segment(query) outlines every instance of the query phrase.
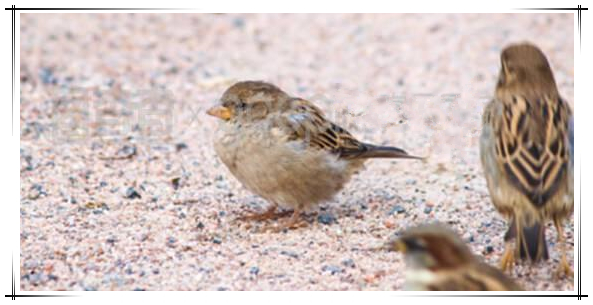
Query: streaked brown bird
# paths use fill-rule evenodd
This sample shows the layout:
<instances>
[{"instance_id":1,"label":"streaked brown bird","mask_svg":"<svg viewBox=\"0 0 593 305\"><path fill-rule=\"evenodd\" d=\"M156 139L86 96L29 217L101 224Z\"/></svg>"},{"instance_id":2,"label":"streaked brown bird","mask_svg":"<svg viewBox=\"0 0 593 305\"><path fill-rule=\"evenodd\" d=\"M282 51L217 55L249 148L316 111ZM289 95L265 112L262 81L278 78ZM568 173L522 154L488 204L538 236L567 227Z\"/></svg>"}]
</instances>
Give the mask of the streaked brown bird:
<instances>
[{"instance_id":1,"label":"streaked brown bird","mask_svg":"<svg viewBox=\"0 0 593 305\"><path fill-rule=\"evenodd\" d=\"M248 215L241 219L263 220L280 216L276 211L278 206L294 211L291 218L278 229L293 228L303 225L300 218L301 212L320 203L331 199L357 171L361 169L366 160L373 158L393 158L420 159L408 154L403 149L387 146L378 146L358 141L350 133L325 118L323 112L309 101L299 98L290 96L274 85L259 81L243 81L233 85L225 91L220 100L220 104L213 107L206 113L222 119L215 137L214 146L216 153L229 170L246 188L267 200L272 205L265 213Z\"/></svg>"},{"instance_id":2,"label":"streaked brown bird","mask_svg":"<svg viewBox=\"0 0 593 305\"><path fill-rule=\"evenodd\" d=\"M550 65L541 50L528 42L509 46L503 50L501 57L501 69L495 93L495 98L487 104L483 116L483 126L480 143L481 161L492 201L497 210L511 223L505 237L505 251L501 260L501 266L504 271L514 264L515 260L520 259L536 262L548 259L548 252L545 237L545 221L552 220L558 232L558 244L561 254L559 273L572 276L572 269L568 264L566 259L565 240L562 222L573 213L574 198L573 193L573 120L572 111L565 101L560 97ZM513 238L515 242L514 248L512 244Z\"/></svg>"},{"instance_id":3,"label":"streaked brown bird","mask_svg":"<svg viewBox=\"0 0 593 305\"><path fill-rule=\"evenodd\" d=\"M402 252L406 263L405 280L406 280L404 289L409 290L436 291L517 291L523 289L499 270L483 262L471 253L470 249L465 244L458 235L442 224L428 224L409 229L404 232L398 237L390 240L385 246L388 250Z\"/></svg>"}]
</instances>

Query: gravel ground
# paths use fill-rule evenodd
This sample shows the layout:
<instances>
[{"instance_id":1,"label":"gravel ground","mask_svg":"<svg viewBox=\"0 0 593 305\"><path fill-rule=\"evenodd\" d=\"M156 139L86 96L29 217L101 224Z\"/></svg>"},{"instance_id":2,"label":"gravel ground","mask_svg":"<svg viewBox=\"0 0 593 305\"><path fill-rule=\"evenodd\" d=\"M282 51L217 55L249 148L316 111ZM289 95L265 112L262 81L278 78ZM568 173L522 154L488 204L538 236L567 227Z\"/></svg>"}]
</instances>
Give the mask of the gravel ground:
<instances>
[{"instance_id":1,"label":"gravel ground","mask_svg":"<svg viewBox=\"0 0 593 305\"><path fill-rule=\"evenodd\" d=\"M499 67L499 53L506 43L529 40L539 45L550 58L561 93L573 103L573 14L559 14L263 15L137 14L21 14L21 290L401 290L404 267L400 254L367 251L409 225L438 220L447 223L460 233L475 253L496 265L502 252L505 223L490 202L479 162L478 145L482 108L491 96ZM242 188L215 156L211 137L217 122L203 112L233 81L257 78L273 82L291 94L313 100L334 120L364 141L399 146L414 154L430 156L428 162L373 160L334 200L309 213L310 227L278 234L260 232L260 224L234 223L233 218L246 211L265 209L266 202ZM559 256L555 243L556 233L550 223L548 234L552 261L530 268L520 265L512 275L529 290L573 290L573 281L556 279L551 275ZM569 260L573 260L573 220L566 224Z\"/></svg>"}]
</instances>

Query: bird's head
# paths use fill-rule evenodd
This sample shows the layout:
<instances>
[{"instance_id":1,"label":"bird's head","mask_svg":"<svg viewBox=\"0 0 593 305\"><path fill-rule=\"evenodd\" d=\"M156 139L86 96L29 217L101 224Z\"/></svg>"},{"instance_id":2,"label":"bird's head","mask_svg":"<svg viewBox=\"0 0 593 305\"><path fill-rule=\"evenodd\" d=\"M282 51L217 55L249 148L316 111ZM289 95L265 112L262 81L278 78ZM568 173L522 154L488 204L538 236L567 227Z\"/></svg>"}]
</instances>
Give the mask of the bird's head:
<instances>
[{"instance_id":1,"label":"bird's head","mask_svg":"<svg viewBox=\"0 0 593 305\"><path fill-rule=\"evenodd\" d=\"M208 110L207 114L214 116L226 121L241 120L255 120L263 118L269 113L278 110L281 104L291 98L288 95L276 86L265 82L257 81L245 81L234 84L225 91L220 99L219 103Z\"/></svg>"},{"instance_id":2,"label":"bird's head","mask_svg":"<svg viewBox=\"0 0 593 305\"><path fill-rule=\"evenodd\" d=\"M466 264L473 262L475 258L469 249L455 233L446 227L440 224L430 224L409 229L400 234L399 236L391 239L385 244L385 248L391 251L395 251L403 253L408 267L415 269L428 269L433 271L457 268Z\"/></svg>"},{"instance_id":3,"label":"bird's head","mask_svg":"<svg viewBox=\"0 0 593 305\"><path fill-rule=\"evenodd\" d=\"M556 88L554 77L547 59L543 52L537 47L529 43L521 43L508 46L501 52L501 68L497 85L497 90L507 90L531 88L535 90L548 90Z\"/></svg>"}]
</instances>

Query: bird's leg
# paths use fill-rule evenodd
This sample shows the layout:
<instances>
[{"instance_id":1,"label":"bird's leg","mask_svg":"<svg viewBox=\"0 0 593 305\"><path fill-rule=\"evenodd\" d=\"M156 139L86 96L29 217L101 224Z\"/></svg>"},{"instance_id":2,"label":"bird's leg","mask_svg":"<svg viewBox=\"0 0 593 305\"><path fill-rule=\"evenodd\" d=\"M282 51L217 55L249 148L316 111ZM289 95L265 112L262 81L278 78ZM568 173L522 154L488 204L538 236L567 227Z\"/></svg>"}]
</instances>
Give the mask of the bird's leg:
<instances>
[{"instance_id":1,"label":"bird's leg","mask_svg":"<svg viewBox=\"0 0 593 305\"><path fill-rule=\"evenodd\" d=\"M515 256L512 243L511 241L506 241L505 244L505 249L503 255L501 259L501 265L500 267L503 272L510 268L514 265L515 261Z\"/></svg>"},{"instance_id":2,"label":"bird's leg","mask_svg":"<svg viewBox=\"0 0 593 305\"><path fill-rule=\"evenodd\" d=\"M268 228L272 231L276 233L286 230L295 229L308 226L307 225L307 224L301 217L301 212L302 208L298 207L296 208L295 208L291 217L286 221L281 223L277 226Z\"/></svg>"},{"instance_id":3,"label":"bird's leg","mask_svg":"<svg viewBox=\"0 0 593 305\"><path fill-rule=\"evenodd\" d=\"M252 212L246 215L238 216L240 217L235 218L235 221L262 221L270 219L275 219L288 216L291 212L292 211L288 211L276 212L277 206L276 204L271 205L266 211L262 213Z\"/></svg>"},{"instance_id":4,"label":"bird's leg","mask_svg":"<svg viewBox=\"0 0 593 305\"><path fill-rule=\"evenodd\" d=\"M572 269L569 265L566 258L566 254L565 241L564 231L560 220L556 218L554 220L554 224L556 228L558 237L558 245L560 248L560 256L561 254L559 266L557 272L557 276L561 277L562 276L566 276L571 278L575 275Z\"/></svg>"},{"instance_id":5,"label":"bird's leg","mask_svg":"<svg viewBox=\"0 0 593 305\"><path fill-rule=\"evenodd\" d=\"M505 236L505 249L503 255L501 259L501 270L504 272L513 266L515 262L515 255L512 242L512 239L506 240ZM515 232L515 244L516 242L515 248L517 248L517 242L519 239L519 224L516 219L513 219L514 228ZM514 229L512 224L509 230Z\"/></svg>"}]
</instances>

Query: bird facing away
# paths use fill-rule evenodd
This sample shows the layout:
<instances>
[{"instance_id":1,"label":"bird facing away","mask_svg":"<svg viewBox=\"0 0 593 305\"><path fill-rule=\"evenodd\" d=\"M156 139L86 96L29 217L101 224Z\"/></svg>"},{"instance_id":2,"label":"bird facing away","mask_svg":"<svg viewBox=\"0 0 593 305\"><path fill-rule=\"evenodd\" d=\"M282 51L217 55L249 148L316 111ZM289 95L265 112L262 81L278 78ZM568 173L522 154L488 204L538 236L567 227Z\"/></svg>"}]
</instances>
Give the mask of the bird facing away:
<instances>
[{"instance_id":1,"label":"bird facing away","mask_svg":"<svg viewBox=\"0 0 593 305\"><path fill-rule=\"evenodd\" d=\"M483 262L472 254L470 250L455 233L443 225L435 223L416 227L407 230L398 237L390 240L385 246L388 250L402 252L406 263L405 280L406 280L404 289L409 290L436 291L517 291L523 289L499 270Z\"/></svg>"},{"instance_id":2,"label":"bird facing away","mask_svg":"<svg viewBox=\"0 0 593 305\"><path fill-rule=\"evenodd\" d=\"M501 54L501 69L493 100L488 103L483 114L483 126L480 143L481 160L492 202L496 208L511 224L505 236L505 252L501 260L501 267L505 270L518 259L534 262L549 259L545 237L545 221L552 220L557 230L561 257L559 272L571 276L573 271L566 261L564 233L562 222L573 213L574 198L573 193L573 117L571 109L559 95L552 71L544 54L536 46L526 43L507 46ZM515 239L514 251L512 244Z\"/></svg>"},{"instance_id":3,"label":"bird facing away","mask_svg":"<svg viewBox=\"0 0 593 305\"><path fill-rule=\"evenodd\" d=\"M231 172L246 188L267 200L272 205L265 213L246 216L241 219L264 220L281 216L274 211L279 206L293 211L292 217L277 229L292 228L303 226L300 217L301 212L322 202L330 200L348 181L352 175L362 168L365 161L371 158L392 158L421 159L410 155L400 148L385 146L377 146L358 141L348 132L325 118L322 111L309 101L290 96L277 87L269 83L258 81L243 81L233 85L224 92L218 105L211 108L207 113L222 120L215 135L214 147L218 156Z\"/></svg>"}]
</instances>

